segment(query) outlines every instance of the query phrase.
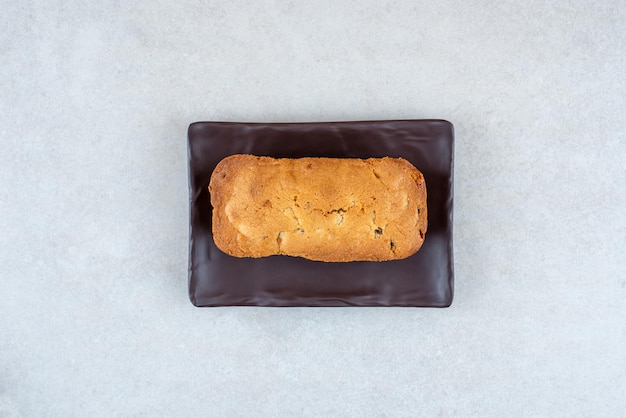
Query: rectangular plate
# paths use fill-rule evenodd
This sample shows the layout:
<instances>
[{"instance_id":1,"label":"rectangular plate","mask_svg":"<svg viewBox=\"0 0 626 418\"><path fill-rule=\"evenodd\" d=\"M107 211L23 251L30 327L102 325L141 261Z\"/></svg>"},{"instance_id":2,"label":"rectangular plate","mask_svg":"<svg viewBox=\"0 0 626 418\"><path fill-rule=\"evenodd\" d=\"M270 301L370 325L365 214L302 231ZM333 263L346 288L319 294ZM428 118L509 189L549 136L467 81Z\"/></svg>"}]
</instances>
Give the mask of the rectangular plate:
<instances>
[{"instance_id":1,"label":"rectangular plate","mask_svg":"<svg viewBox=\"0 0 626 418\"><path fill-rule=\"evenodd\" d=\"M190 213L189 298L195 306L386 306L449 307L453 296L452 218L453 190L453 125L444 120L400 120L391 121L262 124L258 123L198 122L190 125L188 134ZM380 262L327 263L286 256L275 256L256 259L230 257L215 247L212 235L212 210L208 188L210 176L219 161L232 154L249 154L279 158L324 157L346 158L403 157L414 165L424 174L427 188L428 228L423 246L415 255L403 260Z\"/></svg>"}]
</instances>

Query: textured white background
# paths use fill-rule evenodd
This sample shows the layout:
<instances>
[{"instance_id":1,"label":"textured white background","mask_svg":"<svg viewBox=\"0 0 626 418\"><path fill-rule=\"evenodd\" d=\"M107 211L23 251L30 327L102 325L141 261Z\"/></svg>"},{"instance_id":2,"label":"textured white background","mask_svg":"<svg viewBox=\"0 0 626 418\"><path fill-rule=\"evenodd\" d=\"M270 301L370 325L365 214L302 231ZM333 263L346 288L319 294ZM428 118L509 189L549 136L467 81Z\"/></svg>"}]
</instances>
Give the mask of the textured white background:
<instances>
[{"instance_id":1,"label":"textured white background","mask_svg":"<svg viewBox=\"0 0 626 418\"><path fill-rule=\"evenodd\" d=\"M0 31L0 417L135 416L623 416L626 406L626 81L626 4L622 1L443 1L247 1L177 1L107 2L62 1L3 1ZM456 294L451 309L332 309L194 308L187 299L188 213L186 128L196 120L273 121L319 121L443 117L456 125L455 240Z\"/></svg>"}]
</instances>

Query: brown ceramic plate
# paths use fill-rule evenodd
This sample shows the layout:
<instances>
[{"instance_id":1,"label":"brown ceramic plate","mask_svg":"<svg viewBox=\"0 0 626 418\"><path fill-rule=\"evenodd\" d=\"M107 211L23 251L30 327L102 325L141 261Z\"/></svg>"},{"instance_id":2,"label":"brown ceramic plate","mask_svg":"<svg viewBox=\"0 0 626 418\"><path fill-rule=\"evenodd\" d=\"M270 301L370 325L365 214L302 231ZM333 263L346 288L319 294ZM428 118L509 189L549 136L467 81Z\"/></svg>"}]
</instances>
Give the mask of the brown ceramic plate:
<instances>
[{"instance_id":1,"label":"brown ceramic plate","mask_svg":"<svg viewBox=\"0 0 626 418\"><path fill-rule=\"evenodd\" d=\"M447 307L452 303L453 293L452 216L453 190L453 159L454 141L452 124L442 120L400 120L392 121L263 124L259 123L199 122L191 124L188 131L190 212L189 298L195 306L388 306ZM240 153L280 158L325 157L345 158L402 157L409 161L423 173L426 179L429 222L424 244L416 254L404 260L381 262L326 263L285 256L275 256L256 259L230 257L215 247L211 231L212 211L207 187L211 174L218 162L227 156Z\"/></svg>"}]
</instances>

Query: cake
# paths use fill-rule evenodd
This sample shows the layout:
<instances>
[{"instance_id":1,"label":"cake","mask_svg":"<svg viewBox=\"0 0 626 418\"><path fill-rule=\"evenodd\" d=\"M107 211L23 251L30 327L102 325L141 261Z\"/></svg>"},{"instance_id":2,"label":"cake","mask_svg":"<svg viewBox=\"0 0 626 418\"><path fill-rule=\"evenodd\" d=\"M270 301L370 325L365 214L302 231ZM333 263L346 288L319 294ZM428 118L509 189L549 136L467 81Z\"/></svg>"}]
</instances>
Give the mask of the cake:
<instances>
[{"instance_id":1,"label":"cake","mask_svg":"<svg viewBox=\"0 0 626 418\"><path fill-rule=\"evenodd\" d=\"M349 158L273 158L239 154L227 157L220 161L211 175L209 189L212 208L212 231L215 244L222 252L235 257L263 257L275 255L293 256L325 262L380 261L399 260L415 254L423 244L427 227L426 185L423 174L405 159L388 157L363 159Z\"/></svg>"}]
</instances>

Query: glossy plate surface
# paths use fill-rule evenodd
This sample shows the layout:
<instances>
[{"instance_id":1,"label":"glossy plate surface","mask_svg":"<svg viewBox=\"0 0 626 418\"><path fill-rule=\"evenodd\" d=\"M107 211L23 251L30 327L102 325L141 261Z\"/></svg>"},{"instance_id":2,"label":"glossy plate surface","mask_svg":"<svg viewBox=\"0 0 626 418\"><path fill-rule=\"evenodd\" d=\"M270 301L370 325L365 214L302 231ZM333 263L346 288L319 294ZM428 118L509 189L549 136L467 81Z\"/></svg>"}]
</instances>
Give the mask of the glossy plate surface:
<instances>
[{"instance_id":1,"label":"glossy plate surface","mask_svg":"<svg viewBox=\"0 0 626 418\"><path fill-rule=\"evenodd\" d=\"M223 306L240 305L263 306L383 306L446 307L452 303L453 293L452 216L454 139L452 123L441 120L401 120L391 121L263 124L259 123L199 122L190 125L188 134L190 217L189 298L195 306ZM350 158L389 157L404 157L425 175L429 221L425 241L418 253L404 260L378 262L325 263L284 256L275 256L256 259L231 257L221 252L214 244L211 230L212 210L207 186L212 172L219 161L227 156L240 153L281 158L320 157Z\"/></svg>"}]
</instances>

